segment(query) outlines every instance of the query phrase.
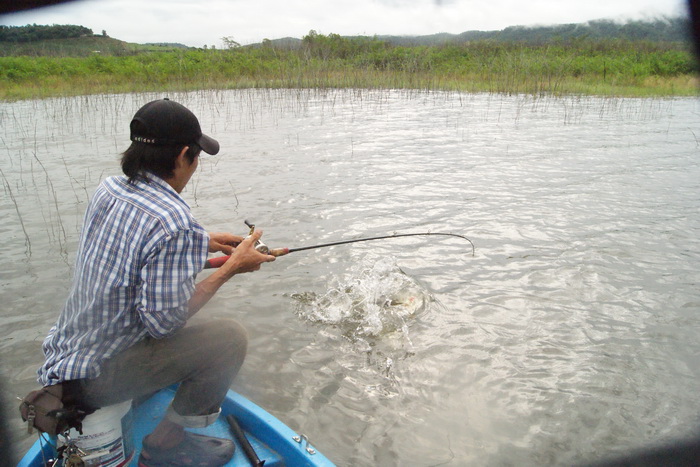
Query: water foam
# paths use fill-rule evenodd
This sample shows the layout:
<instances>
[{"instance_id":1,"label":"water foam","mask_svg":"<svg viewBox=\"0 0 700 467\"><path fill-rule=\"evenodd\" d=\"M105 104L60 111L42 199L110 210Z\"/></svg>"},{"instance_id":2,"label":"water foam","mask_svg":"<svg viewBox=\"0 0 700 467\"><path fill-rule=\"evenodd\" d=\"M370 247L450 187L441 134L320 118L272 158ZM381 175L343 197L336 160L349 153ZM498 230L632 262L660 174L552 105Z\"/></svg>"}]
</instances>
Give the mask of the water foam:
<instances>
[{"instance_id":1,"label":"water foam","mask_svg":"<svg viewBox=\"0 0 700 467\"><path fill-rule=\"evenodd\" d=\"M431 301L430 293L416 281L400 269L393 258L368 255L353 266L343 278L335 277L330 278L327 292L322 294L310 292L297 293L292 295L296 302L296 314L309 322L333 326L340 330L343 335L354 342L368 338L379 338L398 333L408 339L408 326L411 320L426 310Z\"/></svg>"}]
</instances>

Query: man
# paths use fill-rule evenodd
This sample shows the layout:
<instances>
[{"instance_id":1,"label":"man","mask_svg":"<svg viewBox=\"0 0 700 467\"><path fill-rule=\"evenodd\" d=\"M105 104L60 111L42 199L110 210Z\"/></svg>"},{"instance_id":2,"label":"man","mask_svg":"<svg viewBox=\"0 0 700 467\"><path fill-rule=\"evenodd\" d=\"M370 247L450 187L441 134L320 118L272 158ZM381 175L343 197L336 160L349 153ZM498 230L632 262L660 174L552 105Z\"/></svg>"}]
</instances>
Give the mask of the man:
<instances>
[{"instance_id":1,"label":"man","mask_svg":"<svg viewBox=\"0 0 700 467\"><path fill-rule=\"evenodd\" d=\"M233 456L233 445L231 441L195 435L185 431L184 427L204 427L214 422L220 410L220 405L245 356L248 338L245 331L236 321L224 320L185 326L189 318L199 311L224 283L237 274L258 270L262 263L276 259L255 250L254 244L263 234L258 230L245 239L226 233L207 233L196 221L180 194L197 168L200 150L213 155L219 151L219 143L201 132L200 124L192 112L176 102L165 99L148 103L138 110L130 124L132 145L123 153L121 163L125 176L110 177L101 183L87 208L77 256L73 285L62 313L44 341L45 362L38 372L40 384L46 385L63 384L64 403L75 405L88 411L143 396L175 383L181 383L164 419L144 441L139 463L143 466L170 465L223 465ZM195 277L202 269L209 253L218 251L231 255L224 265L195 285Z\"/></svg>"}]
</instances>

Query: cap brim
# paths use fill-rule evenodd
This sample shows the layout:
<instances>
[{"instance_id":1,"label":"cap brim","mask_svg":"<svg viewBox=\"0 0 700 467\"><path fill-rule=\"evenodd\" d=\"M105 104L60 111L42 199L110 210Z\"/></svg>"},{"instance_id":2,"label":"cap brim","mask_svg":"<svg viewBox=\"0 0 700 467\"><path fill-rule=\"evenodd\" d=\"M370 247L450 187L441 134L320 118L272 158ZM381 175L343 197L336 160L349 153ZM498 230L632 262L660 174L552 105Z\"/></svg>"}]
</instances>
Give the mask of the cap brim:
<instances>
[{"instance_id":1,"label":"cap brim","mask_svg":"<svg viewBox=\"0 0 700 467\"><path fill-rule=\"evenodd\" d=\"M218 141L206 135L202 134L197 143L202 149L206 154L214 155L218 153L220 148Z\"/></svg>"}]
</instances>

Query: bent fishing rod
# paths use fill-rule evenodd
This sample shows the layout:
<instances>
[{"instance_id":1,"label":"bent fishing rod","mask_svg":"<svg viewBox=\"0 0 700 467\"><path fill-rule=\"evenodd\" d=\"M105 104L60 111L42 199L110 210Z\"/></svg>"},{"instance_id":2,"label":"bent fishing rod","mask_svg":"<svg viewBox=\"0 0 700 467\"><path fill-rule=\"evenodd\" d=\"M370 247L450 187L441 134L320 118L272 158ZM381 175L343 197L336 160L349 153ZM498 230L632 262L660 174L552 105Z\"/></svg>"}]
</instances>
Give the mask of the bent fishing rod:
<instances>
[{"instance_id":1,"label":"bent fishing rod","mask_svg":"<svg viewBox=\"0 0 700 467\"><path fill-rule=\"evenodd\" d=\"M264 244L258 240L255 246L256 249L262 253L271 255L277 257L286 255L290 253L333 246L384 239L419 236L445 236L461 238L467 241L471 246L471 255L475 256L475 247L472 241L465 236L453 233L431 232L423 232L419 233L397 233L389 235L385 235L338 241L309 246L294 248L282 248L270 249ZM207 260L203 269L217 268L224 264L230 255L221 256ZM250 229L251 235L255 226L246 220L245 223Z\"/></svg>"}]
</instances>

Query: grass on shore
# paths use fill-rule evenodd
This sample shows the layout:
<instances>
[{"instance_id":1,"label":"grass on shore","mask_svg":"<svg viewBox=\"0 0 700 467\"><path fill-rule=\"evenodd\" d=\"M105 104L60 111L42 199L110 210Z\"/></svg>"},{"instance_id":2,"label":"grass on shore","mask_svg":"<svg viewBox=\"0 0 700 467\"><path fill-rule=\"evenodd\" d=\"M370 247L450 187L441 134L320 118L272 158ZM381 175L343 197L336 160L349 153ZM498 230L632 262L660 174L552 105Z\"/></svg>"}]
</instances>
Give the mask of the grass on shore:
<instances>
[{"instance_id":1,"label":"grass on shore","mask_svg":"<svg viewBox=\"0 0 700 467\"><path fill-rule=\"evenodd\" d=\"M546 95L577 94L615 96L692 96L698 94L697 64L692 53L681 44L636 43L619 41L581 41L574 44L536 44L477 42L458 45L405 47L388 45L375 39L362 41L315 35L298 50L285 50L269 47L210 50L191 49L115 55L94 54L86 57L50 57L10 56L0 57L0 99L10 100L104 93L247 88L393 88Z\"/></svg>"}]
</instances>

